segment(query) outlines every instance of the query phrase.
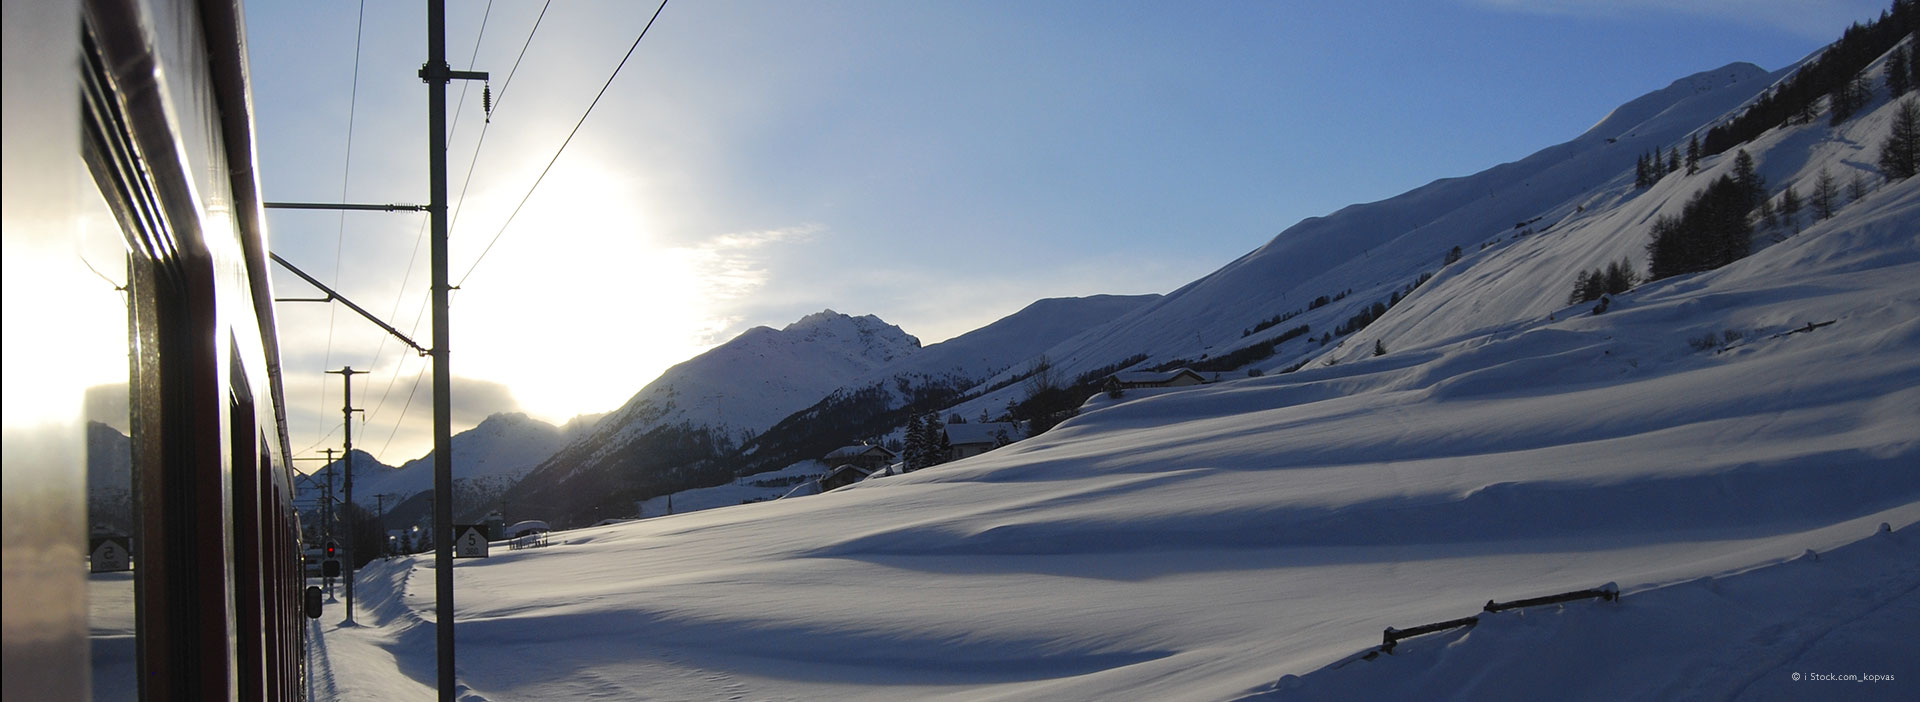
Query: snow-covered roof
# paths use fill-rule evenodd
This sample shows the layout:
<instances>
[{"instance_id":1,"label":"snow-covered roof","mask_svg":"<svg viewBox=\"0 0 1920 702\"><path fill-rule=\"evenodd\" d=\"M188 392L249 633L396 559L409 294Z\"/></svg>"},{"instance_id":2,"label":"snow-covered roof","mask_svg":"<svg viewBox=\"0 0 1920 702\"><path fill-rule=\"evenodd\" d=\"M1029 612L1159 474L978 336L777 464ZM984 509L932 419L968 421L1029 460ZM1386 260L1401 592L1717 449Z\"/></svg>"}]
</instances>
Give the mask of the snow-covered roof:
<instances>
[{"instance_id":1,"label":"snow-covered roof","mask_svg":"<svg viewBox=\"0 0 1920 702\"><path fill-rule=\"evenodd\" d=\"M531 532L540 531L551 531L551 527L545 522L541 520L523 520L512 525L506 528L506 536L509 538L517 537Z\"/></svg>"},{"instance_id":2,"label":"snow-covered roof","mask_svg":"<svg viewBox=\"0 0 1920 702\"><path fill-rule=\"evenodd\" d=\"M876 450L882 452L889 458L893 457L893 452L881 446L867 445L854 445L836 449L825 457L828 462L838 459L844 459L867 455Z\"/></svg>"},{"instance_id":3,"label":"snow-covered roof","mask_svg":"<svg viewBox=\"0 0 1920 702\"><path fill-rule=\"evenodd\" d=\"M954 445L973 444L991 444L999 441L999 434L1004 432L1008 440L1017 440L1024 437L1019 424L1006 422L987 422L981 423L947 424L945 430L949 443Z\"/></svg>"},{"instance_id":4,"label":"snow-covered roof","mask_svg":"<svg viewBox=\"0 0 1920 702\"><path fill-rule=\"evenodd\" d=\"M1204 382L1205 378L1199 373L1188 368L1184 367L1168 371L1130 371L1115 373L1111 378L1123 384L1132 384L1136 385L1168 383L1183 375L1189 375Z\"/></svg>"}]
</instances>

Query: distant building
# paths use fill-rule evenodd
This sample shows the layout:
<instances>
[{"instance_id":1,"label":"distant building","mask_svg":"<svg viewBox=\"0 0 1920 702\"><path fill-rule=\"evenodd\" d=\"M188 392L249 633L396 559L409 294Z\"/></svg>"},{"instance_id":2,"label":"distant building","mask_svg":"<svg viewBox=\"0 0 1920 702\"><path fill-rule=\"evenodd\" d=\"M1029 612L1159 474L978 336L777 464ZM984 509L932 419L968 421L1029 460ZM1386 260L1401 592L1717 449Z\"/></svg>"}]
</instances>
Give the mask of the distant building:
<instances>
[{"instance_id":1,"label":"distant building","mask_svg":"<svg viewBox=\"0 0 1920 702\"><path fill-rule=\"evenodd\" d=\"M551 527L545 522L541 520L524 520L507 527L505 531L506 538L516 538L530 533L551 531Z\"/></svg>"},{"instance_id":2,"label":"distant building","mask_svg":"<svg viewBox=\"0 0 1920 702\"><path fill-rule=\"evenodd\" d=\"M944 430L950 448L948 460L959 460L986 452L1024 438L1024 433L1019 423L1010 422L946 423Z\"/></svg>"},{"instance_id":3,"label":"distant building","mask_svg":"<svg viewBox=\"0 0 1920 702\"><path fill-rule=\"evenodd\" d=\"M881 446L865 445L853 445L834 450L821 460L828 465L838 467L844 465L853 465L864 469L863 475L882 468L898 459L895 453Z\"/></svg>"},{"instance_id":4,"label":"distant building","mask_svg":"<svg viewBox=\"0 0 1920 702\"><path fill-rule=\"evenodd\" d=\"M868 477L873 471L854 464L843 464L838 466L832 471L819 479L819 491L824 492L855 483Z\"/></svg>"},{"instance_id":5,"label":"distant building","mask_svg":"<svg viewBox=\"0 0 1920 702\"><path fill-rule=\"evenodd\" d=\"M1167 371L1132 371L1116 373L1108 377L1103 386L1103 390L1110 391L1143 388L1158 388L1191 386L1207 383L1206 378L1197 372L1185 367Z\"/></svg>"}]
</instances>

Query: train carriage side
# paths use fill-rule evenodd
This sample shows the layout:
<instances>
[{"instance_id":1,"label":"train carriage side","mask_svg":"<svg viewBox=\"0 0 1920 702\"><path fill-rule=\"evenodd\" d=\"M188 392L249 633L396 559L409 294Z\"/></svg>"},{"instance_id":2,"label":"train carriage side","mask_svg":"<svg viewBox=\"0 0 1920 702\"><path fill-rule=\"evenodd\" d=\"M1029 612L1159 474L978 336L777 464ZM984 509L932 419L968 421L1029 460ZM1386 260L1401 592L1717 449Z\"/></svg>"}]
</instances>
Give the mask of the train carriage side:
<instances>
[{"instance_id":1,"label":"train carriage side","mask_svg":"<svg viewBox=\"0 0 1920 702\"><path fill-rule=\"evenodd\" d=\"M10 699L302 699L306 623L299 610L304 579L259 191L241 6L236 2L178 0L5 0L5 295L5 550L4 695ZM123 538L132 553L127 573L89 574L89 532ZM123 473L125 514L108 518L95 483L104 465ZM119 392L114 418L97 418L103 387ZM124 625L104 624L101 608L124 597ZM102 446L119 446L125 461L101 461Z\"/></svg>"}]
</instances>

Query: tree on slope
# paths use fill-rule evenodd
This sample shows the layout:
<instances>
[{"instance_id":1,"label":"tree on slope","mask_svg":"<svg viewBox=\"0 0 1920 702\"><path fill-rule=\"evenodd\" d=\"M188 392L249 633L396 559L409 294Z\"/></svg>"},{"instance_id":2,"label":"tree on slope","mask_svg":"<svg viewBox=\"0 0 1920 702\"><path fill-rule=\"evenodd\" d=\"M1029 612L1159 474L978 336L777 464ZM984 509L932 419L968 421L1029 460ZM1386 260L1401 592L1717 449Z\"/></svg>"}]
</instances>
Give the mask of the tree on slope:
<instances>
[{"instance_id":1,"label":"tree on slope","mask_svg":"<svg viewBox=\"0 0 1920 702\"><path fill-rule=\"evenodd\" d=\"M1822 220L1830 218L1837 212L1839 205L1838 183L1829 170L1823 167L1817 176L1814 190L1810 199L1816 218Z\"/></svg>"},{"instance_id":2,"label":"tree on slope","mask_svg":"<svg viewBox=\"0 0 1920 702\"><path fill-rule=\"evenodd\" d=\"M1798 214L1803 204L1800 197L1793 187L1789 186L1780 197L1779 213L1783 221L1792 225L1797 233L1799 229Z\"/></svg>"},{"instance_id":3,"label":"tree on slope","mask_svg":"<svg viewBox=\"0 0 1920 702\"><path fill-rule=\"evenodd\" d=\"M1904 45L1895 48L1890 54L1885 65L1885 79L1890 97L1896 99L1908 92L1912 86L1911 76L1908 65L1910 60L1908 47Z\"/></svg>"},{"instance_id":4,"label":"tree on slope","mask_svg":"<svg viewBox=\"0 0 1920 702\"><path fill-rule=\"evenodd\" d=\"M1834 87L1829 97L1829 104L1831 109L1830 124L1836 126L1842 124L1853 116L1872 99L1872 87L1864 76L1858 76L1853 79L1842 82Z\"/></svg>"},{"instance_id":5,"label":"tree on slope","mask_svg":"<svg viewBox=\"0 0 1920 702\"><path fill-rule=\"evenodd\" d=\"M923 416L915 413L908 421L903 459L907 471L917 470L927 465L929 450L927 443L927 428Z\"/></svg>"},{"instance_id":6,"label":"tree on slope","mask_svg":"<svg viewBox=\"0 0 1920 702\"><path fill-rule=\"evenodd\" d=\"M1737 152L1733 176L1736 182L1748 190L1752 199L1764 201L1765 183L1764 177L1757 174L1754 159L1744 148Z\"/></svg>"},{"instance_id":7,"label":"tree on slope","mask_svg":"<svg viewBox=\"0 0 1920 702\"><path fill-rule=\"evenodd\" d=\"M1901 102L1895 113L1889 136L1881 145L1879 166L1887 180L1903 179L1914 176L1920 169L1920 98L1909 98Z\"/></svg>"},{"instance_id":8,"label":"tree on slope","mask_svg":"<svg viewBox=\"0 0 1920 702\"><path fill-rule=\"evenodd\" d=\"M1722 176L1688 201L1680 217L1662 216L1656 220L1648 246L1651 280L1716 268L1744 257L1750 252L1752 231L1748 215L1753 209L1756 198L1753 191L1730 176Z\"/></svg>"}]
</instances>

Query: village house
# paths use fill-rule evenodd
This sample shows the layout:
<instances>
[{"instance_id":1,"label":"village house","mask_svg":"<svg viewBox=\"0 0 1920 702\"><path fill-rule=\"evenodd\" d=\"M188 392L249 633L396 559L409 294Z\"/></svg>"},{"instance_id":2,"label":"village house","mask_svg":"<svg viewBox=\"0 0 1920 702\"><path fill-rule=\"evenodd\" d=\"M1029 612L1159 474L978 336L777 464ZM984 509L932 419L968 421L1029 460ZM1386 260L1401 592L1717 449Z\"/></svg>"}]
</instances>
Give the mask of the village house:
<instances>
[{"instance_id":1,"label":"village house","mask_svg":"<svg viewBox=\"0 0 1920 702\"><path fill-rule=\"evenodd\" d=\"M827 492L865 479L873 472L854 464L842 464L818 480L820 492Z\"/></svg>"},{"instance_id":2,"label":"village house","mask_svg":"<svg viewBox=\"0 0 1920 702\"><path fill-rule=\"evenodd\" d=\"M863 475L884 467L898 460L897 455L884 447L871 445L854 445L836 449L825 456L822 461L829 466L836 468L843 465L853 465L864 469Z\"/></svg>"},{"instance_id":3,"label":"village house","mask_svg":"<svg viewBox=\"0 0 1920 702\"><path fill-rule=\"evenodd\" d=\"M1007 422L982 422L978 423L956 423L946 424L944 429L950 449L947 460L958 460L984 453L1024 438L1024 433L1019 423Z\"/></svg>"},{"instance_id":4,"label":"village house","mask_svg":"<svg viewBox=\"0 0 1920 702\"><path fill-rule=\"evenodd\" d=\"M1200 385L1209 381L1199 373L1188 368L1183 367L1168 371L1129 371L1117 373L1108 377L1103 385L1103 390L1110 392L1120 390L1177 387Z\"/></svg>"}]
</instances>

